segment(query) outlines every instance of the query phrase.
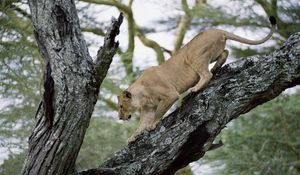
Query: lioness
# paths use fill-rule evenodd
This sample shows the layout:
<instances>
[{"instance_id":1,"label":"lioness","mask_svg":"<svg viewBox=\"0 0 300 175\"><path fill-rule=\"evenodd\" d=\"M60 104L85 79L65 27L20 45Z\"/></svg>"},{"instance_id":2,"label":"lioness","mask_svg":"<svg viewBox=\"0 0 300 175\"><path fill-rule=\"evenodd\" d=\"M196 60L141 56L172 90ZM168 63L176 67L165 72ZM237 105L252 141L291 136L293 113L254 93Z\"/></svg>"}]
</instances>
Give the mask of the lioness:
<instances>
[{"instance_id":1,"label":"lioness","mask_svg":"<svg viewBox=\"0 0 300 175\"><path fill-rule=\"evenodd\" d=\"M206 86L212 77L214 72L224 64L228 55L228 50L224 50L226 40L232 40L251 45L255 45L263 43L271 37L276 28L276 19L271 16L269 20L272 26L268 35L260 40L249 40L225 31L217 29L212 29L201 32L163 64L146 69L137 80L118 96L119 116L120 119L126 120L130 119L133 112L138 109L141 109L141 115L139 124L136 131L128 140L129 143L135 140L136 136L138 135L146 128L151 130L155 128L157 124L174 102L178 99L179 95L188 90L191 92L195 92ZM208 67L209 64L216 61L216 63L210 71Z\"/></svg>"}]
</instances>

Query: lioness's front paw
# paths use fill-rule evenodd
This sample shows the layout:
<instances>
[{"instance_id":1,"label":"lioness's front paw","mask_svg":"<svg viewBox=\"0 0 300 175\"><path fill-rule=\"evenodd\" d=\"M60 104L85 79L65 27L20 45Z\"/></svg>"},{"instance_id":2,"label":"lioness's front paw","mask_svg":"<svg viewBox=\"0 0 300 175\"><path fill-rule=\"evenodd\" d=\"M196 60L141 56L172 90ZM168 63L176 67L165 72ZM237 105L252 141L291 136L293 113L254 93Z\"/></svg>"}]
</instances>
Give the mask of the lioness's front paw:
<instances>
[{"instance_id":1,"label":"lioness's front paw","mask_svg":"<svg viewBox=\"0 0 300 175\"><path fill-rule=\"evenodd\" d=\"M193 87L189 89L188 92L189 93L193 92L197 92L200 88L196 87Z\"/></svg>"},{"instance_id":2,"label":"lioness's front paw","mask_svg":"<svg viewBox=\"0 0 300 175\"><path fill-rule=\"evenodd\" d=\"M133 142L137 139L136 138L135 136L132 136L128 138L127 141L128 144Z\"/></svg>"},{"instance_id":3,"label":"lioness's front paw","mask_svg":"<svg viewBox=\"0 0 300 175\"><path fill-rule=\"evenodd\" d=\"M214 75L216 73L217 69L211 69L211 73Z\"/></svg>"},{"instance_id":4,"label":"lioness's front paw","mask_svg":"<svg viewBox=\"0 0 300 175\"><path fill-rule=\"evenodd\" d=\"M152 124L146 128L150 131L151 131L155 129L157 125L158 124Z\"/></svg>"},{"instance_id":5,"label":"lioness's front paw","mask_svg":"<svg viewBox=\"0 0 300 175\"><path fill-rule=\"evenodd\" d=\"M158 123L160 122L158 121L155 121L151 122L152 123L148 126L148 130L150 130L150 131L155 129L156 128Z\"/></svg>"}]
</instances>

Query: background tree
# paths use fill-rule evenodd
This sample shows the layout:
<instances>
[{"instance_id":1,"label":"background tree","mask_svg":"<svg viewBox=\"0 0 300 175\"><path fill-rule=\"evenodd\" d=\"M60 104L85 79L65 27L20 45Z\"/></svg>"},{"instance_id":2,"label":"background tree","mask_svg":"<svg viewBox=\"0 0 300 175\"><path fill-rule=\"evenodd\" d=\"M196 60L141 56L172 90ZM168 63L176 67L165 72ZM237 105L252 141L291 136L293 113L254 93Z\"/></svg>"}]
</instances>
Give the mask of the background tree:
<instances>
[{"instance_id":1,"label":"background tree","mask_svg":"<svg viewBox=\"0 0 300 175\"><path fill-rule=\"evenodd\" d=\"M36 105L39 101L42 87L40 80L41 79L42 63L39 56L36 43L32 35L32 25L29 17L30 15L24 12L25 11L13 3L17 1L2 1L0 4L0 83L0 93L1 103L5 103L0 107L0 146L12 154L22 152L27 148L27 140L32 128L33 122L33 116L36 110ZM12 158L16 156L12 155L9 157ZM19 6L24 5L20 3Z\"/></svg>"}]
</instances>

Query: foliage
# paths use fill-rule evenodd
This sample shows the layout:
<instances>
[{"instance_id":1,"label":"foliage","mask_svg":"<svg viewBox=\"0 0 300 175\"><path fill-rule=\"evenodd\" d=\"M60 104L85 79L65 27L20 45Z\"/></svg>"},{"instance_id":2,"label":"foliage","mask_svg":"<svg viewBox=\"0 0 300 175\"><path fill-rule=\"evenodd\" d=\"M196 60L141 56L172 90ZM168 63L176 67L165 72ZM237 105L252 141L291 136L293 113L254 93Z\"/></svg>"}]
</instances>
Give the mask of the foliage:
<instances>
[{"instance_id":1,"label":"foliage","mask_svg":"<svg viewBox=\"0 0 300 175\"><path fill-rule=\"evenodd\" d=\"M186 167L179 170L174 174L176 175L192 175L193 174L191 169L190 166L186 166Z\"/></svg>"},{"instance_id":2,"label":"foliage","mask_svg":"<svg viewBox=\"0 0 300 175\"><path fill-rule=\"evenodd\" d=\"M214 173L227 175L232 174L242 174L246 175L255 174L278 174L295 175L300 173L300 142L299 138L300 132L300 117L299 119L300 109L297 104L300 104L300 90L297 93L288 95L282 95L275 99L256 108L256 109L245 115L236 119L229 128L224 130L219 137L226 144L217 150L207 153L202 163L210 163L214 170Z\"/></svg>"},{"instance_id":3,"label":"foliage","mask_svg":"<svg viewBox=\"0 0 300 175\"><path fill-rule=\"evenodd\" d=\"M42 77L42 66L36 44L32 34L32 30L29 17L22 15L23 11L12 4L12 1L7 1L7 5L1 3L0 14L0 96L2 104L0 110L0 147L8 151L8 159L4 160L4 161L0 168L0 174L6 175L19 174L21 170L24 161L25 155L24 151L27 149L27 141L31 131L31 128L34 124L34 117L36 109L40 101L42 83L40 84Z\"/></svg>"},{"instance_id":4,"label":"foliage","mask_svg":"<svg viewBox=\"0 0 300 175\"><path fill-rule=\"evenodd\" d=\"M90 125L85 136L84 142L82 146L77 159L76 166L77 170L82 170L87 169L94 168L100 165L100 163L104 161L107 157L115 151L123 147L127 144L126 140L133 131L134 127L134 122L117 122L111 119L107 118L93 117L91 120Z\"/></svg>"},{"instance_id":5,"label":"foliage","mask_svg":"<svg viewBox=\"0 0 300 175\"><path fill-rule=\"evenodd\" d=\"M0 174L3 175L15 175L20 174L23 164L25 157L25 152L18 154L10 154L8 159L6 159L2 165L0 167Z\"/></svg>"},{"instance_id":6,"label":"foliage","mask_svg":"<svg viewBox=\"0 0 300 175\"><path fill-rule=\"evenodd\" d=\"M6 104L0 108L0 122L1 126L0 131L0 146L3 146L10 150L13 149L18 149L22 150L26 148L26 142L32 128L27 126L33 126L33 118L36 108L39 103L41 91L41 84L39 83L41 78L41 63L39 59L37 48L33 37L32 36L32 31L29 19L21 14L17 7L12 5L8 7L1 8L2 16L0 19L0 82L0 97Z\"/></svg>"}]
</instances>

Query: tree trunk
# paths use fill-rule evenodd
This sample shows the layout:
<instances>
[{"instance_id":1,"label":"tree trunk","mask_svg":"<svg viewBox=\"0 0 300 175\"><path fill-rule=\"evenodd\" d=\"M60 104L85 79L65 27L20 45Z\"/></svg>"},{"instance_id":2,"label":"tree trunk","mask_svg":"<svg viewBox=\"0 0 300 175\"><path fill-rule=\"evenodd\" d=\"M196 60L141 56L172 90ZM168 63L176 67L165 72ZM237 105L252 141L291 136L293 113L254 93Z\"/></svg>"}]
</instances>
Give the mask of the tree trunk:
<instances>
[{"instance_id":1,"label":"tree trunk","mask_svg":"<svg viewBox=\"0 0 300 175\"><path fill-rule=\"evenodd\" d=\"M166 117L160 122L154 131L145 131L138 137L136 141L116 153L97 168L85 171L80 173L81 175L98 174L146 175L173 174L179 169L204 156L205 152L215 148L213 142L215 138L226 125L230 121L238 116L247 112L257 106L274 98L287 88L300 84L300 32L291 36L281 48L274 52L268 55L247 57L230 64L226 65L218 71L209 84L203 91L191 94L185 98L182 106Z\"/></svg>"},{"instance_id":2,"label":"tree trunk","mask_svg":"<svg viewBox=\"0 0 300 175\"><path fill-rule=\"evenodd\" d=\"M62 175L71 174L74 170L74 165L79 151L95 105L101 82L105 76L118 45L114 40L119 31L119 27L122 21L122 16L117 20L113 20L110 30L106 36L104 45L99 51L95 64L89 55L87 47L80 30L79 24L74 1L52 0L39 1L35 0L29 0L29 4L32 15L32 19L34 31L41 55L45 61L45 77L44 88L45 86L44 98L40 105L36 114L36 125L29 139L29 152L23 167L21 175L36 175L53 174Z\"/></svg>"}]
</instances>

